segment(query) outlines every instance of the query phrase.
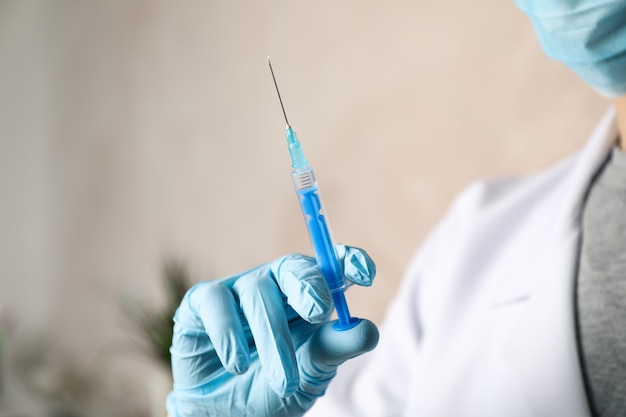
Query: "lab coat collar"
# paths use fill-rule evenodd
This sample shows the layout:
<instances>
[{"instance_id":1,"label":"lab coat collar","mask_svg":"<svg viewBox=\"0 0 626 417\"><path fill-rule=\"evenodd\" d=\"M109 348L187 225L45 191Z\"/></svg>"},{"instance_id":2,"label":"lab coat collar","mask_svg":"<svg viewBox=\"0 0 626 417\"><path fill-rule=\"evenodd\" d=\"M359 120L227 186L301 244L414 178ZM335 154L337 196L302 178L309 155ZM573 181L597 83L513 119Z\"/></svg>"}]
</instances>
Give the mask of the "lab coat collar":
<instances>
[{"instance_id":1,"label":"lab coat collar","mask_svg":"<svg viewBox=\"0 0 626 417\"><path fill-rule=\"evenodd\" d=\"M618 133L615 110L612 106L605 114L601 121L592 134L592 136L583 149L578 155L577 160L568 179L563 188L560 197L562 200L560 207L563 212L563 221L559 224L566 229L576 228L580 228L580 217L585 198L591 181L606 159L612 147L615 146L618 137Z\"/></svg>"},{"instance_id":2,"label":"lab coat collar","mask_svg":"<svg viewBox=\"0 0 626 417\"><path fill-rule=\"evenodd\" d=\"M517 264L518 272L525 275L517 288L503 286L494 293L493 306L501 305L502 300L517 300L514 307L516 320L514 324L508 321L502 354L510 361L523 395L527 400L534 416L550 416L589 417L590 413L584 387L577 341L575 307L575 289L580 231L580 212L591 180L615 142L617 135L614 110L610 109L607 113L582 151L558 169L563 169L564 178L537 210L543 216L530 227L536 228L534 247L525 248L537 259L520 269ZM493 313L497 315L505 308L494 308Z\"/></svg>"}]
</instances>

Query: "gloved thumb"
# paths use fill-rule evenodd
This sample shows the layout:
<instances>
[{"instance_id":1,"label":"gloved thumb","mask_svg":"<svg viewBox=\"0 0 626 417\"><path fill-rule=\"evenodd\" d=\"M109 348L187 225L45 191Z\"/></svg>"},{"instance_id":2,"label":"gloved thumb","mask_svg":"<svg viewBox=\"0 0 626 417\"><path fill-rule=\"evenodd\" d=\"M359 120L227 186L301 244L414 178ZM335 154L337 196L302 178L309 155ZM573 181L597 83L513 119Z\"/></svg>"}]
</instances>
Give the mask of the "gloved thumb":
<instances>
[{"instance_id":1,"label":"gloved thumb","mask_svg":"<svg viewBox=\"0 0 626 417\"><path fill-rule=\"evenodd\" d=\"M369 255L363 249L339 244L336 246L337 254L343 265L344 271L344 276L347 280L346 285L355 284L362 286L371 286L376 275L376 265Z\"/></svg>"},{"instance_id":2,"label":"gloved thumb","mask_svg":"<svg viewBox=\"0 0 626 417\"><path fill-rule=\"evenodd\" d=\"M379 339L379 333L375 324L368 320L362 319L355 327L345 330L337 330L333 328L333 322L326 323L318 329L298 352L298 361L300 369L300 390L310 395L319 396L323 395L327 386L335 375L338 366L350 359L372 350L376 347Z\"/></svg>"}]
</instances>

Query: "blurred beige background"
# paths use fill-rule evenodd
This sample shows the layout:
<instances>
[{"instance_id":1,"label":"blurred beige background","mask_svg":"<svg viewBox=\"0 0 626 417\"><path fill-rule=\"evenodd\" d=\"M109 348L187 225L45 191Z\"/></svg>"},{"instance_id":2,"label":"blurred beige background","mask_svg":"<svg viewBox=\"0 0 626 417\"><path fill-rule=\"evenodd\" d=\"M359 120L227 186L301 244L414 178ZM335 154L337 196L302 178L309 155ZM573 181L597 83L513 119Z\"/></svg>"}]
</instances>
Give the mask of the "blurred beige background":
<instances>
[{"instance_id":1,"label":"blurred beige background","mask_svg":"<svg viewBox=\"0 0 626 417\"><path fill-rule=\"evenodd\" d=\"M336 241L366 248L378 264L378 279L371 290L351 289L349 297L353 312L380 322L411 255L457 193L471 181L486 176L527 174L543 168L581 147L608 104L560 64L545 58L525 16L509 1L320 1L312 2L116 1L100 2L0 1L0 305L16 319L19 331L38 329L50 335L86 364L97 360L128 337L118 300L129 293L157 306L163 298L160 276L163 258L183 259L196 281L231 274L290 252L312 253L291 182L283 119L265 58L271 56L289 118L318 177ZM110 372L124 376L138 359L125 356L108 362ZM150 365L140 365L131 377L142 382L150 372Z\"/></svg>"}]
</instances>

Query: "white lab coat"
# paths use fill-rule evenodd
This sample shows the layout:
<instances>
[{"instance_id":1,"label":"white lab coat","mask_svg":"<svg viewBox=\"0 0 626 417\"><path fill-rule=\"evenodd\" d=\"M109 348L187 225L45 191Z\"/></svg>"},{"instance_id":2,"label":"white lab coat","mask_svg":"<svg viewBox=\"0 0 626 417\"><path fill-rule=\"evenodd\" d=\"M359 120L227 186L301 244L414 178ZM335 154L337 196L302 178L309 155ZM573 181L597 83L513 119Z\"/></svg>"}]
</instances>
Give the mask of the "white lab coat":
<instances>
[{"instance_id":1,"label":"white lab coat","mask_svg":"<svg viewBox=\"0 0 626 417\"><path fill-rule=\"evenodd\" d=\"M379 346L372 352L342 365L326 396L319 400L307 416L331 416L536 417L589 417L590 413L586 397L577 347L574 296L579 244L581 208L590 180L607 155L617 136L614 111L609 111L582 151L544 172L524 178L481 181L471 186L455 201L446 217L428 238L411 263L398 295L392 303L382 326Z\"/></svg>"}]
</instances>

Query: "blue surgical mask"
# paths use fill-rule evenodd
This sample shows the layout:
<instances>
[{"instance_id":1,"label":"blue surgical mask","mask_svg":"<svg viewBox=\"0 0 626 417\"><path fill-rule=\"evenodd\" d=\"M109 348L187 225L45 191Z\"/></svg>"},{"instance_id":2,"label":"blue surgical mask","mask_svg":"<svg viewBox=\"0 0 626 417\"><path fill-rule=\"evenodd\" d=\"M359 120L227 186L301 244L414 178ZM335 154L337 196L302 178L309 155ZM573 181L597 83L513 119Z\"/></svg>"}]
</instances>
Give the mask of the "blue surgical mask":
<instances>
[{"instance_id":1,"label":"blue surgical mask","mask_svg":"<svg viewBox=\"0 0 626 417\"><path fill-rule=\"evenodd\" d=\"M519 8L529 15L543 47L547 55L564 63L601 94L610 97L615 97L626 94L626 0L514 0Z\"/></svg>"}]
</instances>

